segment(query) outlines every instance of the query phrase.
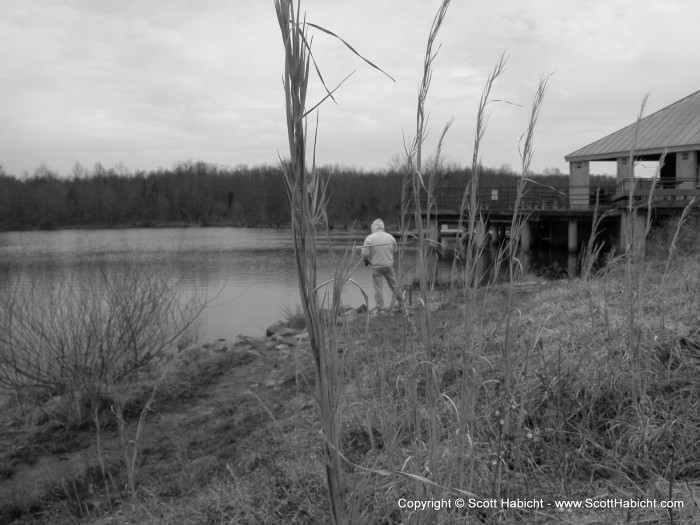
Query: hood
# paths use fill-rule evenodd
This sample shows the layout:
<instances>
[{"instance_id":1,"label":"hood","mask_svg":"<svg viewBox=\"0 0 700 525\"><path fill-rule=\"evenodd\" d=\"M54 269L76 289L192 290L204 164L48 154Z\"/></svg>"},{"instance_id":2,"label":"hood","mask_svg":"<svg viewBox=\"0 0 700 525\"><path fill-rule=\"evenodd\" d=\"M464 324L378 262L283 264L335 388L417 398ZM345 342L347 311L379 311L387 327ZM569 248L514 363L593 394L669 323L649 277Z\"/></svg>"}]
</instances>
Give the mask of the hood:
<instances>
[{"instance_id":1,"label":"hood","mask_svg":"<svg viewBox=\"0 0 700 525\"><path fill-rule=\"evenodd\" d=\"M378 231L384 231L384 224L382 220L380 219L376 219L371 225L371 232L374 233Z\"/></svg>"}]
</instances>

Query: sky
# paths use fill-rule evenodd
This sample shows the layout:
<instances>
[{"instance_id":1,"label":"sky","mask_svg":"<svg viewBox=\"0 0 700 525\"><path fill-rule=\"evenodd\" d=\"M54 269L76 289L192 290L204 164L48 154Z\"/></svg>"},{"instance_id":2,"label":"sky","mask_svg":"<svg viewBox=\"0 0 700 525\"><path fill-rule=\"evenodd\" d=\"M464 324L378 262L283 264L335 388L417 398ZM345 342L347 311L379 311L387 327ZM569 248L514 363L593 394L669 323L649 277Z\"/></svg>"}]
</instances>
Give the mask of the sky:
<instances>
[{"instance_id":1,"label":"sky","mask_svg":"<svg viewBox=\"0 0 700 525\"><path fill-rule=\"evenodd\" d=\"M134 171L173 167L177 162L200 161L229 167L277 163L279 156L288 157L283 90L283 46L272 0L0 0L0 167L14 176L31 175L42 165L61 175L71 175L77 162L90 170L95 164ZM424 154L431 155L446 121L455 120L444 141L443 158L450 162L471 165L477 108L487 77L503 53L508 57L505 70L492 89L488 126L479 152L483 166L521 168L519 147L540 78L548 77L547 90L535 133L534 171L556 168L568 174L564 156L635 121L645 94L649 93L646 115L699 90L700 4L697 0L499 0L494 2L453 0L438 39L439 45L427 105L429 119ZM333 87L354 71L331 100L320 106L316 163L347 166L365 170L384 169L403 154L406 143L415 135L416 105L428 32L440 0L301 0L308 21L331 30L394 78L395 82L370 67L332 36L313 30L312 52L328 86ZM324 96L320 82L313 75L308 98L309 107ZM592 173L605 172L609 166L592 164Z\"/></svg>"}]
</instances>

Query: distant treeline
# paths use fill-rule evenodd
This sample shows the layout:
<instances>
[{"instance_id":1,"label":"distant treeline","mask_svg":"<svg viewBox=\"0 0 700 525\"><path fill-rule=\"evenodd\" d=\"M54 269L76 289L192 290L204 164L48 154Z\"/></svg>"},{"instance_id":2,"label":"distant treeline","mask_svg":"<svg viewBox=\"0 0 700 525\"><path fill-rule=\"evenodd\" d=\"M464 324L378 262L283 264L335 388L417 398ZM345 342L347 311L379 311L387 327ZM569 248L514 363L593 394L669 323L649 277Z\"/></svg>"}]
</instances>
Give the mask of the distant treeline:
<instances>
[{"instance_id":1,"label":"distant treeline","mask_svg":"<svg viewBox=\"0 0 700 525\"><path fill-rule=\"evenodd\" d=\"M70 177L61 177L44 167L37 169L34 175L21 180L5 174L0 167L0 230L46 229L81 227L139 227L181 225L283 226L289 223L289 206L280 166L267 166L224 168L202 162L186 162L169 169L133 173L122 166L106 169L99 165L89 171L77 165ZM344 167L322 167L319 171L328 182L328 222L335 227L345 227L354 224L363 228L377 217L383 217L389 224L398 222L401 202L402 174L394 169L377 172L366 172ZM440 174L439 186L463 186L471 175L471 169L455 167ZM484 184L514 184L514 175L503 170L484 168L482 174ZM540 176L552 185L568 186L568 177L561 175Z\"/></svg>"}]
</instances>

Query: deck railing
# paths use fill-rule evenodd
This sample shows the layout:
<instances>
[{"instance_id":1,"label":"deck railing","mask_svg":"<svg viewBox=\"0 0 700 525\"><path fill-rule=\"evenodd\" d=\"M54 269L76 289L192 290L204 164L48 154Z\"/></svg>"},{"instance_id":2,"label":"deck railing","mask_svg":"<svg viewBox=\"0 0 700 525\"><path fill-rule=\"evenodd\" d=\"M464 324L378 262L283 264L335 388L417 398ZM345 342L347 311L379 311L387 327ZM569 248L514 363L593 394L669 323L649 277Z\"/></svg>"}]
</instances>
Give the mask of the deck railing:
<instances>
[{"instance_id":1,"label":"deck railing","mask_svg":"<svg viewBox=\"0 0 700 525\"><path fill-rule=\"evenodd\" d=\"M647 192L647 195L655 182L655 189L667 189L690 190L695 190L700 189L700 181L695 178L659 178L655 179L639 178L634 179L635 187L635 193ZM616 184L616 194L629 191L633 182L631 179L626 179Z\"/></svg>"},{"instance_id":2,"label":"deck railing","mask_svg":"<svg viewBox=\"0 0 700 525\"><path fill-rule=\"evenodd\" d=\"M633 180L626 179L618 183L613 198L613 202L619 204L630 198L630 190L633 189L632 194L633 200L637 203L648 200L650 195L654 196L652 201L655 206L683 206L684 202L700 196L700 181L696 178L669 178L647 179L637 178Z\"/></svg>"},{"instance_id":3,"label":"deck railing","mask_svg":"<svg viewBox=\"0 0 700 525\"><path fill-rule=\"evenodd\" d=\"M633 181L626 179L616 184L596 187L583 186L557 187L532 184L528 184L521 199L519 209L524 213L543 211L586 211L592 211L597 204L600 209L625 207ZM648 199L653 186L653 206L661 208L683 207L695 197L700 198L700 180L695 178L664 178L655 180L636 178L634 184L633 199L636 205L644 204ZM507 212L514 210L517 194L517 188L513 186L489 185L479 187L477 197L479 207L482 212ZM464 187L439 187L435 191L430 208L432 213L443 215L459 215L464 193ZM421 197L421 206L424 214L428 203L427 196L423 193ZM406 197L412 211L413 196L409 192Z\"/></svg>"},{"instance_id":4,"label":"deck railing","mask_svg":"<svg viewBox=\"0 0 700 525\"><path fill-rule=\"evenodd\" d=\"M567 210L571 208L570 196L574 194L577 208L596 205L596 191L600 189L598 197L599 206L609 206L615 187L609 187L591 188L587 186L561 187L530 185L525 190L520 201L520 209L525 212L541 210ZM482 186L478 189L477 200L482 211L503 211L514 210L517 194L517 188L510 186ZM462 202L464 191L463 187L443 187L435 189L435 201L431 205L431 209L440 213L459 213ZM427 200L424 195L422 201L422 208L425 212Z\"/></svg>"}]
</instances>

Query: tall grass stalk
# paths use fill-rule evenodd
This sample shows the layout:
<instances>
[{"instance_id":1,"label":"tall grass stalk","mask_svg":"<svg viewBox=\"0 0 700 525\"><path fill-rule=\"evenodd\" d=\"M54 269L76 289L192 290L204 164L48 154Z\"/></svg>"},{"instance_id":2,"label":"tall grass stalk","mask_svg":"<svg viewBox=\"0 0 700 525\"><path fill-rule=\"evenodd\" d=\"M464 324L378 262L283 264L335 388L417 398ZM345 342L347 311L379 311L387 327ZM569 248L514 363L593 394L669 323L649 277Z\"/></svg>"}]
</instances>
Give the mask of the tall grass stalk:
<instances>
[{"instance_id":1,"label":"tall grass stalk","mask_svg":"<svg viewBox=\"0 0 700 525\"><path fill-rule=\"evenodd\" d=\"M621 224L621 234L624 238L625 285L627 302L627 320L628 330L627 353L632 356L637 357L637 340L635 326L636 310L640 300L639 294L642 284L641 276L646 238L651 221L652 203L654 188L664 159L662 158L651 186L647 202L647 215L644 232L640 232L637 223L637 217L642 207L637 204L635 192L638 180L635 173L636 161L636 152L639 130L649 96L648 92L643 98L637 118L634 131L633 144L628 157L628 163L630 167L628 201L627 206L623 213Z\"/></svg>"},{"instance_id":2,"label":"tall grass stalk","mask_svg":"<svg viewBox=\"0 0 700 525\"><path fill-rule=\"evenodd\" d=\"M478 283L472 281L475 276L475 266L483 248L483 237L485 233L485 224L478 205L478 196L479 180L481 167L480 148L488 123L488 115L486 111L492 89L495 82L505 69L507 57L504 51L488 77L479 102L473 148L471 178L466 183L460 207L460 215L458 228L461 232L464 227L464 217L468 219L465 245L464 271L465 279L469 278L465 291L475 289ZM456 257L455 266L458 259Z\"/></svg>"},{"instance_id":3,"label":"tall grass stalk","mask_svg":"<svg viewBox=\"0 0 700 525\"><path fill-rule=\"evenodd\" d=\"M426 104L433 73L432 65L440 48L435 49L436 38L443 23L451 0L443 0L433 20L429 33L423 63L423 74L418 96L416 116L416 134L406 154L407 164L410 170L412 195L414 204L414 221L417 230L418 244L418 259L417 264L422 306L421 313L421 325L425 358L424 364L425 394L429 419L430 461L430 470L433 478L438 475L437 417L435 413L435 391L431 334L430 310L429 306L432 277L428 260L432 247L428 235L431 229L430 210L434 195L435 172L431 170L430 179L426 185L426 174L423 170L423 145L427 132L427 117ZM434 161L434 167L439 165L439 156L443 139L451 123L447 123L442 133ZM426 193L426 210L423 212L421 194ZM416 420L416 429L421 427Z\"/></svg>"},{"instance_id":4,"label":"tall grass stalk","mask_svg":"<svg viewBox=\"0 0 700 525\"><path fill-rule=\"evenodd\" d=\"M647 277L651 264L647 265L646 258L646 243L651 229L654 205L654 195L666 157L666 151L663 152L653 176L645 202L635 192L638 181L635 171L636 148L639 130L649 95L647 93L643 98L635 127L633 147L630 152L628 163L630 167L630 185L627 204L623 217L621 228L625 241L625 251L624 255L627 329L625 351L626 355L632 362L634 372L632 386L634 390L634 407L637 417L641 420L645 419L649 396L649 386L654 379L649 375L653 367L653 356L643 347L644 339L642 326L643 312L646 297L648 293ZM645 212L643 225L639 224L639 216ZM662 282L666 278L662 274Z\"/></svg>"},{"instance_id":5,"label":"tall grass stalk","mask_svg":"<svg viewBox=\"0 0 700 525\"><path fill-rule=\"evenodd\" d=\"M111 509L112 501L112 496L110 488L110 481L112 486L114 486L114 484L106 464L102 443L102 429L100 421L100 414L99 407L95 406L93 410L92 418L96 433L96 440L95 442L97 458L101 473L106 495Z\"/></svg>"},{"instance_id":6,"label":"tall grass stalk","mask_svg":"<svg viewBox=\"0 0 700 525\"><path fill-rule=\"evenodd\" d=\"M580 261L580 270L579 275L582 280L588 282L594 278L594 268L596 263L599 259L604 246L603 242L600 241L600 234L602 226L602 222L612 214L612 210L607 210L601 214L599 211L599 205L600 189L596 193L596 199L590 235L584 250L581 254Z\"/></svg>"},{"instance_id":7,"label":"tall grass stalk","mask_svg":"<svg viewBox=\"0 0 700 525\"><path fill-rule=\"evenodd\" d=\"M636 281L636 288L630 310L632 319L630 327L634 327L635 321L641 319L641 310L646 290L646 278L649 268L646 258L647 244L652 225L655 192L660 176L660 172L665 162L666 150L662 154L653 176L647 197L645 206L640 205L635 207L633 218L642 212L642 208L646 208L644 218L644 225L641 233L633 232L638 238L638 246L635 246L637 239L633 239L632 244L634 248L634 256L627 260L636 267L630 273ZM633 347L630 351L637 359L643 370L649 369L646 362L648 356L640 353L639 345L641 338L641 330L635 329L633 334L631 330L629 340ZM641 379L647 378L647 374L640 374ZM642 392L646 391L646 387L640 387ZM633 228L635 228L634 221L633 219Z\"/></svg>"},{"instance_id":8,"label":"tall grass stalk","mask_svg":"<svg viewBox=\"0 0 700 525\"><path fill-rule=\"evenodd\" d=\"M677 244L680 233L683 226L687 221L698 199L695 195L684 209L677 223L676 228L669 247L669 252L665 264L664 272L662 276L660 288L663 289L663 286L668 274L672 260L677 248Z\"/></svg>"},{"instance_id":9,"label":"tall grass stalk","mask_svg":"<svg viewBox=\"0 0 700 525\"><path fill-rule=\"evenodd\" d=\"M343 498L344 484L340 459L337 452L340 445L340 426L338 410L337 358L327 345L325 327L317 290L317 253L316 230L320 227L324 212L324 194L320 177L306 167L306 138L305 131L306 99L309 77L310 55L308 39L308 27L291 0L275 0L275 7L285 49L285 70L283 79L290 158L290 163L283 163L284 177L291 205L291 217L293 241L299 288L310 344L316 367L317 385L317 401L319 405L324 442L326 478L333 521L338 524L346 522Z\"/></svg>"},{"instance_id":10,"label":"tall grass stalk","mask_svg":"<svg viewBox=\"0 0 700 525\"><path fill-rule=\"evenodd\" d=\"M325 210L327 200L324 181L315 169L315 147L317 135L314 136L314 155L312 165L308 168L306 157L307 151L306 116L334 94L326 86L320 71L313 58L308 30L312 27L337 38L350 50L374 68L383 71L363 57L346 42L329 30L308 22L301 15L300 0L295 4L290 0L275 0L275 8L285 51L285 68L283 79L290 162L282 162L284 179L291 207L291 221L294 251L301 302L309 336L309 342L314 360L317 380L317 401L320 409L327 485L333 522L337 524L346 523L346 510L344 500L344 479L341 462L340 447L341 424L338 410L342 388L342 364L338 356L338 338L335 321L342 306L340 297L343 286L349 281L350 263L346 261L336 272L331 293L325 289L329 283L319 286L317 282L317 233L328 226ZM311 63L326 91L326 96L309 110L305 107Z\"/></svg>"},{"instance_id":11,"label":"tall grass stalk","mask_svg":"<svg viewBox=\"0 0 700 525\"><path fill-rule=\"evenodd\" d=\"M114 404L111 408L116 418L125 466L127 474L127 486L132 497L136 498L137 494L136 477L138 467L137 463L141 444L141 439L149 414L153 411L152 406L155 400L158 389L169 372L176 360L174 356L170 356L168 361L163 367L152 388L149 396L140 411L139 416L133 435L130 435L130 430L124 416L125 406L123 393L114 395ZM100 421L96 416L96 426ZM189 346L185 351L196 347ZM101 449L97 452L101 455Z\"/></svg>"},{"instance_id":12,"label":"tall grass stalk","mask_svg":"<svg viewBox=\"0 0 700 525\"><path fill-rule=\"evenodd\" d=\"M610 253L604 266L600 271L595 271L595 266L601 259L601 254L605 244L600 239L603 221L614 213L611 209L599 214L599 201L600 193L599 189L596 193L596 199L590 235L582 252L579 259L579 278L587 284L588 292L587 296L592 333L601 333L596 323L596 314L599 310L594 301L594 280L612 268L616 261L612 253ZM601 335L600 341L602 345L605 336L610 337L610 324L607 309L607 302L605 308L601 312L605 325L605 335ZM608 348L608 352L612 354L612 349Z\"/></svg>"},{"instance_id":13,"label":"tall grass stalk","mask_svg":"<svg viewBox=\"0 0 700 525\"><path fill-rule=\"evenodd\" d=\"M480 281L478 273L478 261L482 256L487 235L485 222L480 212L478 198L480 167L480 146L486 130L488 119L486 111L492 89L498 77L503 73L507 60L504 52L488 77L478 105L472 164L472 176L466 183L461 203L458 231L462 232L465 228L464 218L467 217L466 232L458 242L465 244L457 247L452 270L452 284L455 284L456 265L461 262L462 288L465 306L464 325L464 344L459 356L455 356L455 361L460 361L461 375L459 413L461 414L459 431L460 437L460 449L469 451L459 455L459 488L465 488L465 474L469 473L468 488L473 487L473 478L475 457L471 435L475 422L475 409L479 380L469 372L475 370L473 345L475 332L474 319L477 309L477 296L476 291ZM469 457L469 467L465 468L465 457Z\"/></svg>"},{"instance_id":14,"label":"tall grass stalk","mask_svg":"<svg viewBox=\"0 0 700 525\"><path fill-rule=\"evenodd\" d=\"M548 77L543 77L540 81L533 100L529 117L528 126L521 139L520 155L521 159L521 173L518 182L511 224L510 237L506 245L508 269L508 285L503 348L503 382L505 401L503 408L503 423L501 431L503 436L508 440L513 439L521 429L511 430L511 416L512 408L517 406L514 389L513 365L514 341L513 327L514 303L514 295L517 273L522 271L522 267L518 257L518 245L520 240L524 218L521 209L521 202L526 189L530 167L534 151L534 133L546 92ZM495 476L495 496L501 496L501 478L503 461L498 461Z\"/></svg>"}]
</instances>

